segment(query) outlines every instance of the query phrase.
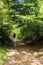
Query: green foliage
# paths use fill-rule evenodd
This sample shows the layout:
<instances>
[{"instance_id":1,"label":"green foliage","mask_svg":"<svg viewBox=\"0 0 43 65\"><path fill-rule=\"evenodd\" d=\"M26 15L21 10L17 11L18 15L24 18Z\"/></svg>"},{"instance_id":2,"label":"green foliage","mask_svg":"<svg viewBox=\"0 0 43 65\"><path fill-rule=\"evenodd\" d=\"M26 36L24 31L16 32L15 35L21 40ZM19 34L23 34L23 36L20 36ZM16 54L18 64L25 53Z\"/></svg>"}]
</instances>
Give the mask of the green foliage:
<instances>
[{"instance_id":1,"label":"green foliage","mask_svg":"<svg viewBox=\"0 0 43 65\"><path fill-rule=\"evenodd\" d=\"M0 47L0 65L2 65L3 62L5 58L8 51L8 49L4 47Z\"/></svg>"},{"instance_id":2,"label":"green foliage","mask_svg":"<svg viewBox=\"0 0 43 65\"><path fill-rule=\"evenodd\" d=\"M11 16L12 10L10 7L10 3L9 0L4 1L6 0L1 0L0 3L0 41L1 39L0 43L3 45L6 45L10 43L11 39L10 41L10 34L12 30L11 20Z\"/></svg>"},{"instance_id":3,"label":"green foliage","mask_svg":"<svg viewBox=\"0 0 43 65\"><path fill-rule=\"evenodd\" d=\"M10 37L9 37L12 29L11 25L7 24L5 24L1 23L0 26L0 43L3 45L7 45L9 41L10 44L11 39L10 41Z\"/></svg>"},{"instance_id":4,"label":"green foliage","mask_svg":"<svg viewBox=\"0 0 43 65\"><path fill-rule=\"evenodd\" d=\"M11 4L13 11L14 13L15 11L15 16L13 13L14 17L13 15L12 20L13 20L15 25L17 25L17 27L15 27L21 31L17 31L19 32L19 36L18 34L19 37L17 37L23 40L26 40L28 37L28 40L31 40L29 41L34 40L37 38L41 36L43 36L43 21L42 23L43 19L43 15L42 17L43 13L41 16L42 16L40 19L40 8L39 4L40 6L40 1L38 0L23 0L25 1L21 1L17 3L17 2L12 3L12 6ZM42 2L42 1L41 0L41 2Z\"/></svg>"},{"instance_id":5,"label":"green foliage","mask_svg":"<svg viewBox=\"0 0 43 65\"><path fill-rule=\"evenodd\" d=\"M7 36L8 36L8 39L9 39L9 36L10 35L9 32L11 32L11 29L12 29L11 37L13 37L13 33L16 33L18 37L19 38L23 40L24 40L28 38L30 40L36 39L37 37L39 37L39 36L43 36L43 0L6 0L6 1L5 0L2 0L0 1L0 21L4 23L11 23L8 25L6 24L6 25L4 25L4 27L3 27L3 24L1 24L1 26L3 31L1 33L4 33L6 37L6 34L8 34ZM9 25L11 25L13 28L10 27L9 29ZM8 31L10 31L8 32ZM1 29L1 28L0 28ZM3 29L4 28L4 29ZM8 28L8 29L7 29Z\"/></svg>"},{"instance_id":6,"label":"green foliage","mask_svg":"<svg viewBox=\"0 0 43 65\"><path fill-rule=\"evenodd\" d=\"M20 29L20 33L19 38L23 40L26 40L28 37L28 40L32 41L30 40L35 40L37 38L41 36L43 36L43 23L42 23L38 20L37 20L34 18L33 17L30 21L30 19L24 20L26 19L22 20L22 17L20 20L20 16L19 19L20 21L21 19L21 26L19 22L18 26Z\"/></svg>"}]
</instances>

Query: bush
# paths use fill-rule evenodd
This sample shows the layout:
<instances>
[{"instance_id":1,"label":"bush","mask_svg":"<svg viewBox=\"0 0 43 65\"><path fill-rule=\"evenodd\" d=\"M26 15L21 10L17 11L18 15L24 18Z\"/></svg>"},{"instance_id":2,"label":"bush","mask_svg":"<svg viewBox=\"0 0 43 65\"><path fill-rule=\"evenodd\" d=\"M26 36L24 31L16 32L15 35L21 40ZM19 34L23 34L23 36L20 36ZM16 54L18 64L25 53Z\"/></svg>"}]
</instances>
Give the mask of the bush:
<instances>
[{"instance_id":1,"label":"bush","mask_svg":"<svg viewBox=\"0 0 43 65\"><path fill-rule=\"evenodd\" d=\"M11 29L12 29L11 25L7 24L2 24L4 23L0 24L0 41L1 45L7 45L9 41L10 42L11 41L10 38Z\"/></svg>"},{"instance_id":2,"label":"bush","mask_svg":"<svg viewBox=\"0 0 43 65\"><path fill-rule=\"evenodd\" d=\"M17 24L17 27L15 28L19 29L18 33L19 31L18 38L24 41L29 40L31 44L32 41L36 41L41 37L43 37L43 22L36 17L34 16L29 16L25 17L27 16L23 16L17 15L19 16L16 16L15 20L15 24ZM16 29L16 31L17 31L17 30Z\"/></svg>"},{"instance_id":3,"label":"bush","mask_svg":"<svg viewBox=\"0 0 43 65\"><path fill-rule=\"evenodd\" d=\"M39 40L37 39L41 37L42 35L43 37L43 23L39 22L39 20L35 20L33 21L29 20L31 21L27 20L27 24L23 24L25 25L21 27L20 32L20 39L25 40L23 41L29 40L30 42L30 43L35 40Z\"/></svg>"}]
</instances>

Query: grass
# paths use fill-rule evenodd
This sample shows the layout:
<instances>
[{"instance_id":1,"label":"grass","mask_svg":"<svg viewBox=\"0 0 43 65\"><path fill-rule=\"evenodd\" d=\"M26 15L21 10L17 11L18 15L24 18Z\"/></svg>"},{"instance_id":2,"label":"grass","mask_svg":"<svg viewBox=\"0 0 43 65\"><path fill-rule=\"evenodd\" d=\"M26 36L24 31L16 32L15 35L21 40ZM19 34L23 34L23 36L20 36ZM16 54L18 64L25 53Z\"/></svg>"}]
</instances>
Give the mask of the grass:
<instances>
[{"instance_id":1,"label":"grass","mask_svg":"<svg viewBox=\"0 0 43 65\"><path fill-rule=\"evenodd\" d=\"M2 62L3 64L5 57L6 59L6 55L8 51L8 48L4 47L0 47L0 65L2 65Z\"/></svg>"}]
</instances>

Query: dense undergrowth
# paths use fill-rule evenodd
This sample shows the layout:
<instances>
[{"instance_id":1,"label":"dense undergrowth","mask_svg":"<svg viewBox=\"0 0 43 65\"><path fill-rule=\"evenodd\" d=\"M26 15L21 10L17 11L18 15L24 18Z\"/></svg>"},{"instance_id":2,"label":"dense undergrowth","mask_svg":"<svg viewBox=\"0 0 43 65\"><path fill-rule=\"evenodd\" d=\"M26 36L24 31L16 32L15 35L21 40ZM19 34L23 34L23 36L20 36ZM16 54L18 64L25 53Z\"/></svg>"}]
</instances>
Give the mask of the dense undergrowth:
<instances>
[{"instance_id":1,"label":"dense undergrowth","mask_svg":"<svg viewBox=\"0 0 43 65\"><path fill-rule=\"evenodd\" d=\"M43 14L42 9L43 3L42 5L43 1L39 0L36 0L32 1L34 0L30 1L31 0L27 1L23 0L25 1L17 1L19 0L14 1L10 1L9 0L7 1L6 1L2 0L4 1L1 0L0 3L0 14L1 12L0 17L0 41L1 39L0 43L1 41L2 45L4 44L8 44L8 42L12 41L13 37L14 32L15 33L18 39L23 40L23 41L28 39L31 43L32 41L37 39L38 38L43 37ZM41 4L40 5L40 3L41 3Z\"/></svg>"}]
</instances>

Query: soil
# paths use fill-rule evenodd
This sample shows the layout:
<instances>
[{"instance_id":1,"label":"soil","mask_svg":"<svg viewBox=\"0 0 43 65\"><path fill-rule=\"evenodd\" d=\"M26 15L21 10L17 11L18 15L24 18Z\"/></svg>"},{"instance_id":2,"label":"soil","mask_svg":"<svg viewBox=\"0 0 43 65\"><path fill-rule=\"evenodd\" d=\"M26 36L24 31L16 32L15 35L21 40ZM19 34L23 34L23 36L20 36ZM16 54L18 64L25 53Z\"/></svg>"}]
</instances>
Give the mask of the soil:
<instances>
[{"instance_id":1,"label":"soil","mask_svg":"<svg viewBox=\"0 0 43 65\"><path fill-rule=\"evenodd\" d=\"M3 65L43 65L43 46L39 45L41 46L30 46L26 45L22 45L20 46L16 46L15 48L11 48L7 54L6 58Z\"/></svg>"}]
</instances>

